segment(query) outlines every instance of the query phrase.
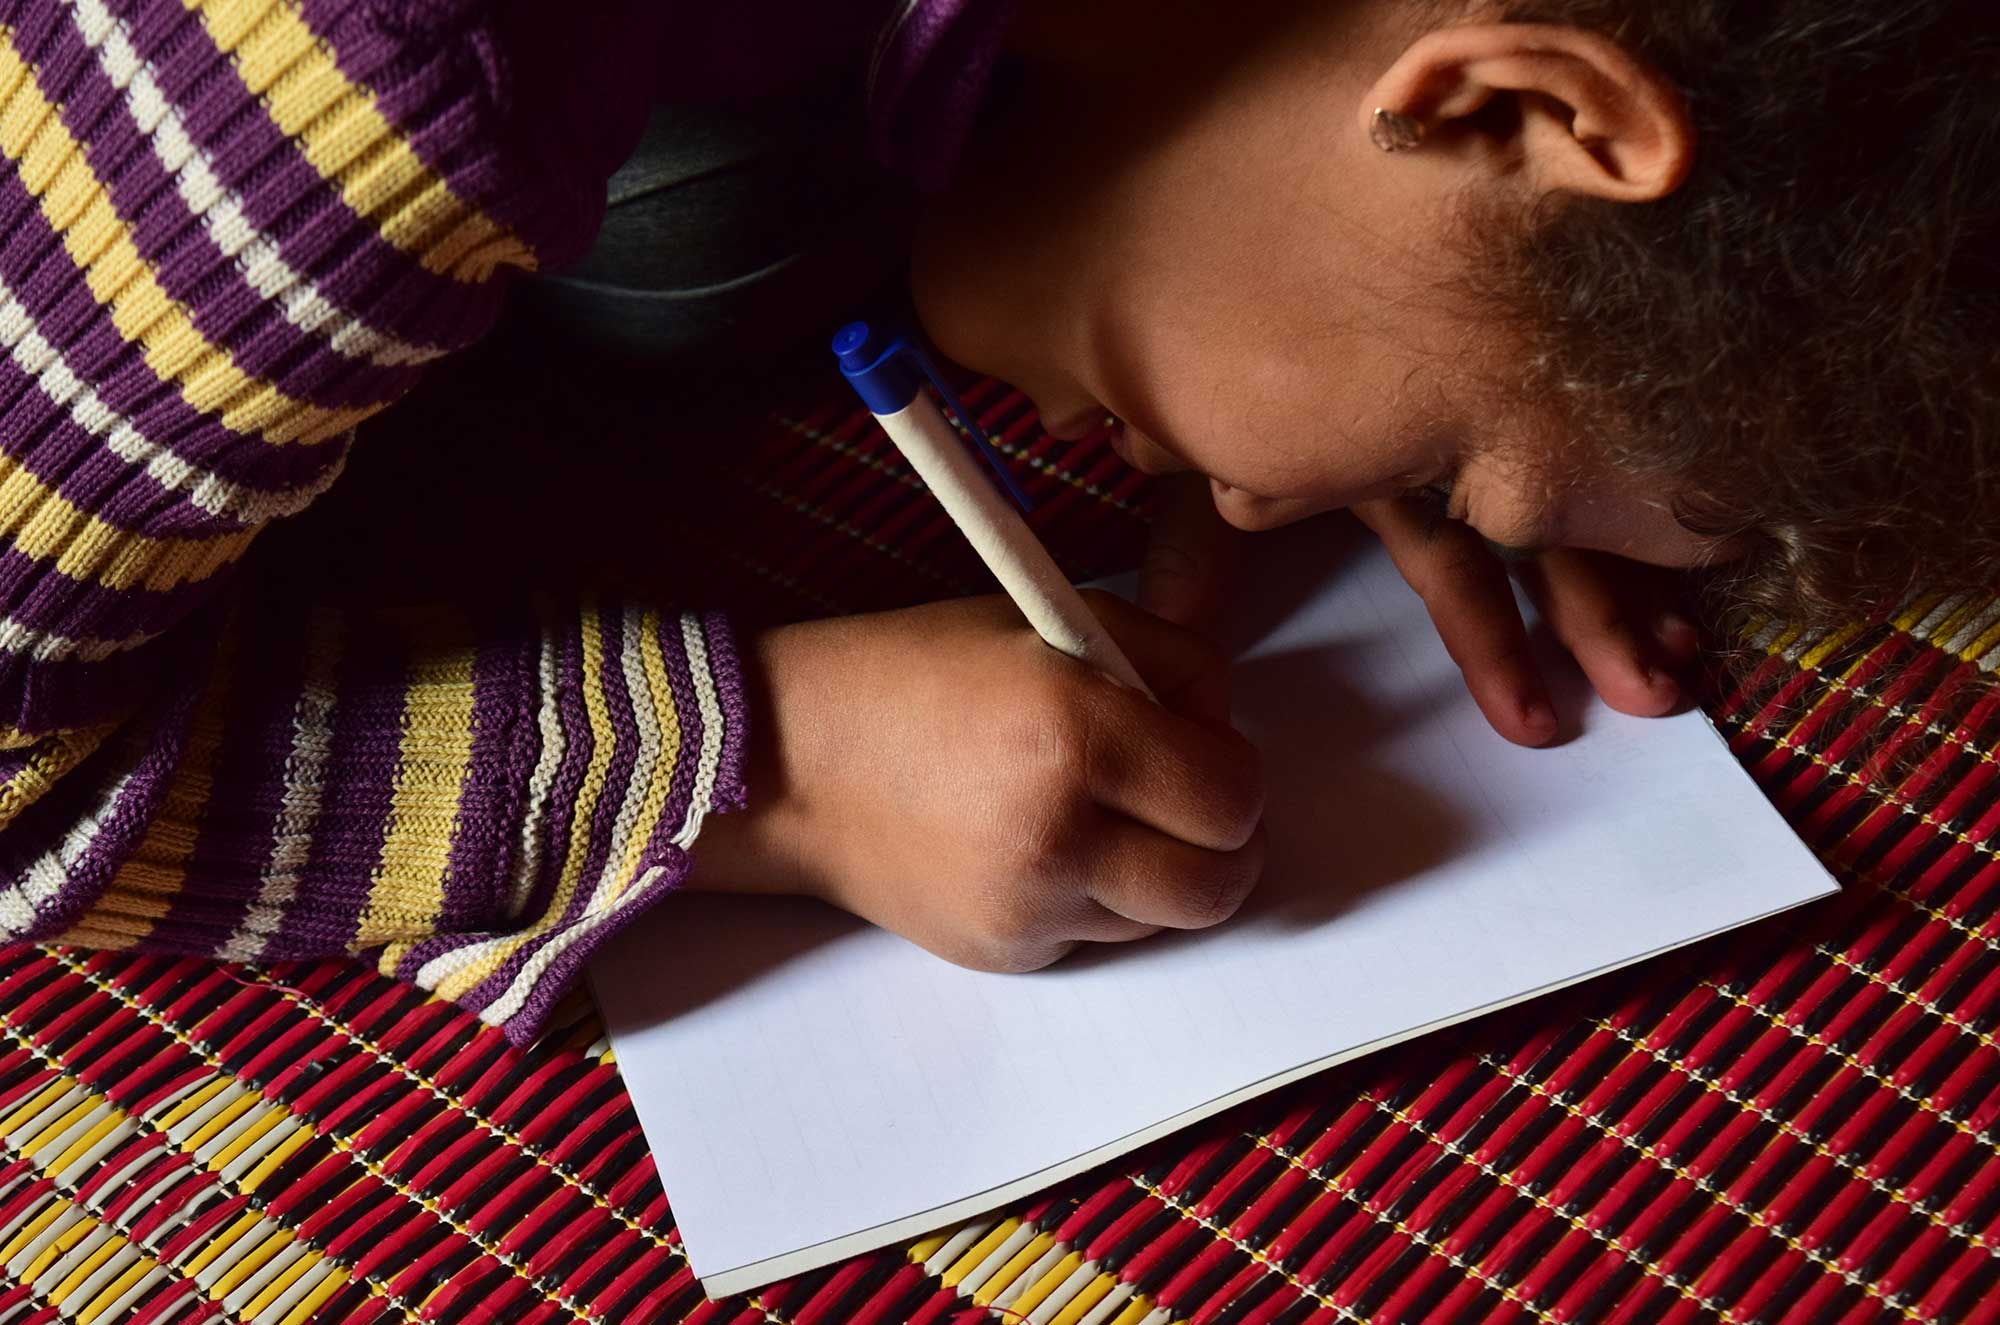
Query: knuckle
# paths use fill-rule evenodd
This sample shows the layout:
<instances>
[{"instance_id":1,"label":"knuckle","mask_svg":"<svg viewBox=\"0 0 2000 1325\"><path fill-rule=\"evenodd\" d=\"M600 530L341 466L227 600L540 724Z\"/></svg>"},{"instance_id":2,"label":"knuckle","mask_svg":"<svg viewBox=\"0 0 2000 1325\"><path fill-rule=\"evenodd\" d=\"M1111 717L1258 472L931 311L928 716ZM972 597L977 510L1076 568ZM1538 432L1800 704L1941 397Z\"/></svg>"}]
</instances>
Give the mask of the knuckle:
<instances>
[{"instance_id":1,"label":"knuckle","mask_svg":"<svg viewBox=\"0 0 2000 1325\"><path fill-rule=\"evenodd\" d=\"M1223 854L1202 874L1187 881L1182 893L1182 901L1191 927L1206 928L1228 920L1237 912L1253 890L1258 877L1260 862L1257 855L1246 849Z\"/></svg>"},{"instance_id":2,"label":"knuckle","mask_svg":"<svg viewBox=\"0 0 2000 1325\"><path fill-rule=\"evenodd\" d=\"M968 950L959 963L997 972L1022 972L1038 969L1055 960L1064 950L1053 902L1044 889L1018 879L999 879L987 890L975 912Z\"/></svg>"},{"instance_id":3,"label":"knuckle","mask_svg":"<svg viewBox=\"0 0 2000 1325\"><path fill-rule=\"evenodd\" d=\"M1233 849L1242 846L1256 830L1264 811L1266 791L1261 755L1250 742L1233 731L1221 746L1209 785L1209 797L1216 822L1227 847Z\"/></svg>"}]
</instances>

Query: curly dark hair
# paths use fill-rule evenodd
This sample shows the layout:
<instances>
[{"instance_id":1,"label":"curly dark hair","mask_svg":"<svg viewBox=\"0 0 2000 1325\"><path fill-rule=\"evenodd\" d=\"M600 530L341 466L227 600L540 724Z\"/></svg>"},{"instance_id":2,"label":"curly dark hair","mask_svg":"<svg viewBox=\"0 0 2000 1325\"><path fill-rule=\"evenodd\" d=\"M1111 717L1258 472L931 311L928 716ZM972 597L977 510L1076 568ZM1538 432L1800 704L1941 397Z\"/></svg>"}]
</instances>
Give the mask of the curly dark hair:
<instances>
[{"instance_id":1,"label":"curly dark hair","mask_svg":"<svg viewBox=\"0 0 2000 1325\"><path fill-rule=\"evenodd\" d=\"M1678 516L1696 532L1744 538L1752 550L1725 579L1731 599L1813 622L1891 606L1916 590L2000 589L2000 11L1991 0L1523 0L1505 6L1510 20L1567 23L1606 33L1652 61L1685 92L1698 137L1695 169L1672 197L1639 206L1570 198L1545 204L1527 225L1480 225L1485 292L1518 318L1531 347L1528 391L1561 412L1615 463L1672 478L1686 494Z\"/></svg>"}]
</instances>

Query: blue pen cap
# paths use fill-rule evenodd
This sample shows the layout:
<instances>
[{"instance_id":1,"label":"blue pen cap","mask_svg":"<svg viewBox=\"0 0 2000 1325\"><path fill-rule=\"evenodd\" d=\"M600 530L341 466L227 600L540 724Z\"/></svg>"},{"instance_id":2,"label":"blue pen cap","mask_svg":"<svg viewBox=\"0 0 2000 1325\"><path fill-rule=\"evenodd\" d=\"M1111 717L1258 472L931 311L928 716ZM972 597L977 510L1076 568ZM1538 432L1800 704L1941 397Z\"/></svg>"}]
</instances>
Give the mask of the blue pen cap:
<instances>
[{"instance_id":1,"label":"blue pen cap","mask_svg":"<svg viewBox=\"0 0 2000 1325\"><path fill-rule=\"evenodd\" d=\"M920 390L922 375L901 338L886 339L877 335L867 322L855 321L842 328L835 335L831 347L844 377L851 383L869 410L878 415L895 413L908 406Z\"/></svg>"},{"instance_id":2,"label":"blue pen cap","mask_svg":"<svg viewBox=\"0 0 2000 1325\"><path fill-rule=\"evenodd\" d=\"M968 435L1005 491L1023 511L1033 510L1033 503L1015 481L1000 455L912 336L883 336L861 320L840 328L830 345L844 377L850 382L870 412L879 415L895 414L912 404L927 379L954 414L960 431Z\"/></svg>"}]
</instances>

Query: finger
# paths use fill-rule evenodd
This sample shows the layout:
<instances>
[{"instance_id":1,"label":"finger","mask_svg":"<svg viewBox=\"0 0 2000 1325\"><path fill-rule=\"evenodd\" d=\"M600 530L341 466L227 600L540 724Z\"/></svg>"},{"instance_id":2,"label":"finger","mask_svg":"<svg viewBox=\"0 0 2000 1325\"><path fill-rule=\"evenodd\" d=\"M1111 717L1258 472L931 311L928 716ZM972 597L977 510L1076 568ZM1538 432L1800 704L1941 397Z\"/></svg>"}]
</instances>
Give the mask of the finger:
<instances>
[{"instance_id":1,"label":"finger","mask_svg":"<svg viewBox=\"0 0 2000 1325\"><path fill-rule=\"evenodd\" d=\"M1492 727L1503 737L1522 745L1541 745L1554 738L1558 727L1546 687L1535 662L1504 565L1471 529L1455 522L1440 523L1406 501L1391 500L1358 505L1355 512L1379 535L1402 576L1422 598L1443 644L1462 672L1468 690Z\"/></svg>"},{"instance_id":2,"label":"finger","mask_svg":"<svg viewBox=\"0 0 2000 1325\"><path fill-rule=\"evenodd\" d=\"M1229 722L1228 660L1210 641L1188 629L1167 621L1114 595L1095 590L1084 591L1087 603L1160 701L1170 711L1200 720L1225 724Z\"/></svg>"},{"instance_id":3,"label":"finger","mask_svg":"<svg viewBox=\"0 0 2000 1325\"><path fill-rule=\"evenodd\" d=\"M1153 518L1140 571L1138 602L1144 609L1164 619L1207 634L1217 626L1240 560L1240 534L1217 513L1207 479L1194 473L1164 476L1157 484Z\"/></svg>"},{"instance_id":4,"label":"finger","mask_svg":"<svg viewBox=\"0 0 2000 1325\"><path fill-rule=\"evenodd\" d=\"M1672 711L1685 696L1665 648L1655 634L1657 612L1653 587L1640 568L1603 554L1557 549L1520 568L1521 579L1550 628L1581 666L1599 695L1615 710L1639 716L1658 716Z\"/></svg>"},{"instance_id":5,"label":"finger","mask_svg":"<svg viewBox=\"0 0 2000 1325\"><path fill-rule=\"evenodd\" d=\"M1174 929L1203 929L1234 915L1260 879L1265 857L1265 839L1261 828L1236 851L1209 851L1153 830L1136 822L1107 815L1097 833L1081 884L1089 897L1112 913L1139 924Z\"/></svg>"},{"instance_id":6,"label":"finger","mask_svg":"<svg viewBox=\"0 0 2000 1325\"><path fill-rule=\"evenodd\" d=\"M1239 732L1220 724L1196 721L1160 709L1132 691L1108 690L1097 697L1088 719L1087 754L1083 764L1086 790L1097 805L1198 848L1223 851L1239 849L1252 836L1262 817L1265 793L1259 753Z\"/></svg>"}]
</instances>

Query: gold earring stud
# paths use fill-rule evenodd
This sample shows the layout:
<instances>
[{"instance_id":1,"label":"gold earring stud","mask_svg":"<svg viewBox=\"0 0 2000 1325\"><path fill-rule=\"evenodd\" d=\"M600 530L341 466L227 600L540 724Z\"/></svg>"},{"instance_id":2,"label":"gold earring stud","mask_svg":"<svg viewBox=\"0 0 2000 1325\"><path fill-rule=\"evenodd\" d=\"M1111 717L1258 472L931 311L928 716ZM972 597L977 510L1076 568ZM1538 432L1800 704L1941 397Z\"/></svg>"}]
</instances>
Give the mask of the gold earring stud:
<instances>
[{"instance_id":1,"label":"gold earring stud","mask_svg":"<svg viewBox=\"0 0 2000 1325\"><path fill-rule=\"evenodd\" d=\"M1373 111L1369 125L1369 138L1377 148L1386 153L1411 150L1419 146L1424 139L1424 124L1410 116L1385 108L1378 107Z\"/></svg>"}]
</instances>

